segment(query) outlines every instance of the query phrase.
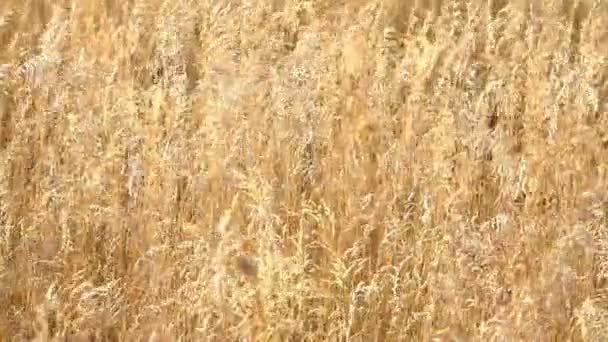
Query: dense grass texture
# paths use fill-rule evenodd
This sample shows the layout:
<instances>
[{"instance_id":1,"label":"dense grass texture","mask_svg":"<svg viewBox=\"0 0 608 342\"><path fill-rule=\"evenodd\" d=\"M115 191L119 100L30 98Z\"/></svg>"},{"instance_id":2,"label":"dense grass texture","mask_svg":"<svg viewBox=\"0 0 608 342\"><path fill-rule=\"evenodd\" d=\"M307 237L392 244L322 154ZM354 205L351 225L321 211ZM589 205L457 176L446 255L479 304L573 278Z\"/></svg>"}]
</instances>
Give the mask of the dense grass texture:
<instances>
[{"instance_id":1,"label":"dense grass texture","mask_svg":"<svg viewBox=\"0 0 608 342\"><path fill-rule=\"evenodd\" d=\"M0 341L608 341L608 1L521 0L517 1L323 0L1 0L0 9Z\"/></svg>"}]
</instances>

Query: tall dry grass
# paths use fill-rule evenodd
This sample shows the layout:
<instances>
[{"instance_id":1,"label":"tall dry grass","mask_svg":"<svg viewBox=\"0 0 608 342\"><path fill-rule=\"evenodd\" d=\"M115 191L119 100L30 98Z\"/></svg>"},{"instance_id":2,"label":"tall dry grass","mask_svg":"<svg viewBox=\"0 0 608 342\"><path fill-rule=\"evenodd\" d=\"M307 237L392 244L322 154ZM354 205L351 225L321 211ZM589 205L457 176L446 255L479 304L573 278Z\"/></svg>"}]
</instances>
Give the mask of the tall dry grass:
<instances>
[{"instance_id":1,"label":"tall dry grass","mask_svg":"<svg viewBox=\"0 0 608 342\"><path fill-rule=\"evenodd\" d=\"M3 1L0 11L0 339L19 341L101 340L150 341L606 341L608 268L608 10L606 1L440 1L153 0Z\"/></svg>"}]
</instances>

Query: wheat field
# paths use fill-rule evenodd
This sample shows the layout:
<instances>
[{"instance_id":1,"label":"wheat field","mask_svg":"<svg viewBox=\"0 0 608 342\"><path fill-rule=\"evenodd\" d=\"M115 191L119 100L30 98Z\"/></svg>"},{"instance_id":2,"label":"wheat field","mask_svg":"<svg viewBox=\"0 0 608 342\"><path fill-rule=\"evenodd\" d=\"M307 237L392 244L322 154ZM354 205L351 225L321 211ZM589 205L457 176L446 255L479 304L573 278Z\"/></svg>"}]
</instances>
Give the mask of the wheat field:
<instances>
[{"instance_id":1,"label":"wheat field","mask_svg":"<svg viewBox=\"0 0 608 342\"><path fill-rule=\"evenodd\" d=\"M608 2L585 0L429 0L78 0L2 0L0 12L0 341L608 341Z\"/></svg>"}]
</instances>

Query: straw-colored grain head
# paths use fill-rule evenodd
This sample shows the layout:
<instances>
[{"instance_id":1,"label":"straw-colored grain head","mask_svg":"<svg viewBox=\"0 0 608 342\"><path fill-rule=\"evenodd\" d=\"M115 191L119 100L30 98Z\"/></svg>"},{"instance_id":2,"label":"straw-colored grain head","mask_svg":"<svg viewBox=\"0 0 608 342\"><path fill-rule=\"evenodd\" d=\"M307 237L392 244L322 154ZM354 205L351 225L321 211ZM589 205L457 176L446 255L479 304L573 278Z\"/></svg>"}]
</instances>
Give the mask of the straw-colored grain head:
<instances>
[{"instance_id":1,"label":"straw-colored grain head","mask_svg":"<svg viewBox=\"0 0 608 342\"><path fill-rule=\"evenodd\" d=\"M608 310L602 307L596 302L588 298L583 303L576 311L577 322L581 330L581 333L584 340L590 342L608 341Z\"/></svg>"}]
</instances>

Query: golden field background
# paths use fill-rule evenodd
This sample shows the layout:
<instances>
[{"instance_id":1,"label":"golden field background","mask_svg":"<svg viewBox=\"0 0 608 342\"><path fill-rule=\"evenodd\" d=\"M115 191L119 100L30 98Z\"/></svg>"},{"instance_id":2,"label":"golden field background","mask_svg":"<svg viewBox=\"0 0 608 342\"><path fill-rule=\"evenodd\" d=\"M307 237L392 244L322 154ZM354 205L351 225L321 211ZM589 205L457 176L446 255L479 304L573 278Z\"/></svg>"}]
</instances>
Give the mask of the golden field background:
<instances>
[{"instance_id":1,"label":"golden field background","mask_svg":"<svg viewBox=\"0 0 608 342\"><path fill-rule=\"evenodd\" d=\"M608 341L608 4L604 1L494 1L164 0L5 0L0 3L0 301L0 340L22 341Z\"/></svg>"}]
</instances>

